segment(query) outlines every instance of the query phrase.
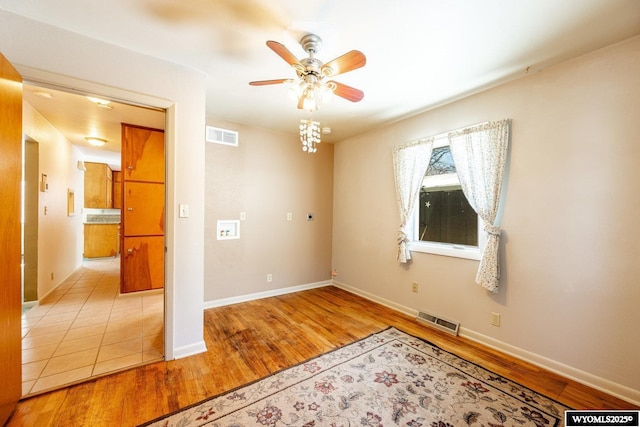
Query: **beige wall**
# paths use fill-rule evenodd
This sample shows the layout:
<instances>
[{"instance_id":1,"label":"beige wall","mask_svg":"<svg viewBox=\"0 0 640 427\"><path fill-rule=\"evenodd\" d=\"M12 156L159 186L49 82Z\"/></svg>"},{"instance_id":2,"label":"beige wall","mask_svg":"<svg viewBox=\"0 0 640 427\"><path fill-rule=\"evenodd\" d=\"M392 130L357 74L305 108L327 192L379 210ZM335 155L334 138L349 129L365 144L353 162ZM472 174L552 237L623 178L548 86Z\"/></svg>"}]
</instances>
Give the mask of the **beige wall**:
<instances>
[{"instance_id":1,"label":"beige wall","mask_svg":"<svg viewBox=\"0 0 640 427\"><path fill-rule=\"evenodd\" d=\"M640 324L640 220L640 124L640 36L587 55L335 145L333 265L338 271L338 283L408 311L421 308L460 322L464 334L640 402L640 341L637 328ZM490 120L513 118L509 176L504 204L502 253L502 286L497 296L487 292L473 282L479 262L414 252L413 263L403 267L395 261L397 229L399 222L394 193L391 156L392 147L407 141ZM503 318L501 328L490 325L490 312L499 312ZM419 294L411 293L411 281L420 283Z\"/></svg>"},{"instance_id":2,"label":"beige wall","mask_svg":"<svg viewBox=\"0 0 640 427\"><path fill-rule=\"evenodd\" d=\"M297 136L225 122L210 120L208 125L239 131L239 147L233 147L210 143L206 145L205 209L205 305L215 305L219 300L259 293L275 292L289 287L310 285L330 281L331 263L333 165L333 145L321 143L316 154L303 153ZM216 220L239 220L242 211L247 217L241 222L240 240L216 240ZM307 213L314 213L314 221L307 221ZM272 274L273 280L270 284L266 279L267 274ZM292 215L292 221L286 221L289 211Z\"/></svg>"},{"instance_id":3,"label":"beige wall","mask_svg":"<svg viewBox=\"0 0 640 427\"><path fill-rule=\"evenodd\" d=\"M37 296L40 301L82 264L83 248L83 235L81 210L83 202L84 175L76 166L81 154L66 138L29 104L23 102L23 133L38 143L39 161L39 175L46 174L48 178L49 191L38 193L38 232L37 241L38 263ZM75 191L76 216L67 216L67 192L69 188Z\"/></svg>"}]
</instances>

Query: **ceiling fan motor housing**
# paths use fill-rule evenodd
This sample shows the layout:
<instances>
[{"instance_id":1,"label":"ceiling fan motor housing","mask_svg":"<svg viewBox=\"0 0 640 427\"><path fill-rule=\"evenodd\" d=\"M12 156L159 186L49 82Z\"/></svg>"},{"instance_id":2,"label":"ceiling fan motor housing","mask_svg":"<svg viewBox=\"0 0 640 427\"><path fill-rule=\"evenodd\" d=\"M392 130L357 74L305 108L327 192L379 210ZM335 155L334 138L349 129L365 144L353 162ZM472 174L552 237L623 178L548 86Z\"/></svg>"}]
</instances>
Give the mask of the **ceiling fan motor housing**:
<instances>
[{"instance_id":1,"label":"ceiling fan motor housing","mask_svg":"<svg viewBox=\"0 0 640 427\"><path fill-rule=\"evenodd\" d=\"M300 61L300 62L304 67L307 73L311 73L318 74L319 76L322 65L322 62L314 58L305 58L301 60Z\"/></svg>"},{"instance_id":2,"label":"ceiling fan motor housing","mask_svg":"<svg viewBox=\"0 0 640 427\"><path fill-rule=\"evenodd\" d=\"M303 49L308 53L309 57L300 60L300 64L304 67L303 75L312 74L321 79L322 77L321 70L323 63L314 57L319 51L322 46L322 39L318 36L314 34L307 34L300 39L300 43Z\"/></svg>"},{"instance_id":3,"label":"ceiling fan motor housing","mask_svg":"<svg viewBox=\"0 0 640 427\"><path fill-rule=\"evenodd\" d=\"M300 43L302 47L305 51L311 55L317 54L322 46L322 39L318 36L314 34L307 34L300 39Z\"/></svg>"}]
</instances>

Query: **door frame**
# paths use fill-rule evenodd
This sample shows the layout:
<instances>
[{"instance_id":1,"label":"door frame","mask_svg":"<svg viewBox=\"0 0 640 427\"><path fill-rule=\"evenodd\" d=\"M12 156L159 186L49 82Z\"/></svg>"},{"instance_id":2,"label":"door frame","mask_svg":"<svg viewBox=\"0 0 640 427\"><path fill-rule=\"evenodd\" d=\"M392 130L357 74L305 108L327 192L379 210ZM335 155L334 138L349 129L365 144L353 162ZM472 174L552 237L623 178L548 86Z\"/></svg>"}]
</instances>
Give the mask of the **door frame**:
<instances>
[{"instance_id":1,"label":"door frame","mask_svg":"<svg viewBox=\"0 0 640 427\"><path fill-rule=\"evenodd\" d=\"M172 173L174 171L175 153L174 133L176 117L176 106L173 101L128 90L105 85L28 67L20 67L24 82L31 85L59 90L82 95L91 94L135 106L156 108L165 110L165 185L165 206L173 206L174 202L171 190L174 181ZM174 227L173 222L173 213L167 209L165 219L165 248L164 271L165 276L164 291L164 354L165 360L175 360L174 343L174 281L172 271L174 249L173 244Z\"/></svg>"}]
</instances>

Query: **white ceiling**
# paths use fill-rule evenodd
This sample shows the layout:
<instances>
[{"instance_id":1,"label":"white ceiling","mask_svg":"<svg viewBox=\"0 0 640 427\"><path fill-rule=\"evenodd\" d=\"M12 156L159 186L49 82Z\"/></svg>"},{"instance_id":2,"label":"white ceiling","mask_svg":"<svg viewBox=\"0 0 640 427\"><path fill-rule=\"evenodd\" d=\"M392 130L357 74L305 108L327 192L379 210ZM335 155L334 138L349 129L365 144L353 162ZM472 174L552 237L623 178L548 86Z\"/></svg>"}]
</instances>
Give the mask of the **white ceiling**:
<instances>
[{"instance_id":1,"label":"white ceiling","mask_svg":"<svg viewBox=\"0 0 640 427\"><path fill-rule=\"evenodd\" d=\"M87 96L81 95L68 91L63 91L47 87L25 84L23 90L23 99L60 131L72 144L76 145L83 154L82 158L86 161L100 162L109 164L113 170L120 170L121 132L121 123L125 123L157 129L165 129L165 113L161 110L148 108L115 102L110 102L108 110L99 106L89 100ZM108 141L103 147L99 148L92 147L85 138L91 136L98 137Z\"/></svg>"},{"instance_id":2,"label":"white ceiling","mask_svg":"<svg viewBox=\"0 0 640 427\"><path fill-rule=\"evenodd\" d=\"M411 115L492 86L538 71L542 68L640 34L640 0L254 0L0 0L0 8L87 36L206 72L208 76L207 93L207 114L214 125L217 118L296 134L300 119L312 117L334 131L323 138L327 142L339 141L373 127ZM297 110L295 102L288 98L286 85L249 86L248 81L296 77L293 69L265 45L266 40L280 41L300 59L306 56L297 40L306 32L317 33L325 43L316 58L326 62L353 49L361 50L367 57L366 67L337 76L335 80L363 90L366 96L360 103L353 103L336 97L313 114Z\"/></svg>"}]
</instances>

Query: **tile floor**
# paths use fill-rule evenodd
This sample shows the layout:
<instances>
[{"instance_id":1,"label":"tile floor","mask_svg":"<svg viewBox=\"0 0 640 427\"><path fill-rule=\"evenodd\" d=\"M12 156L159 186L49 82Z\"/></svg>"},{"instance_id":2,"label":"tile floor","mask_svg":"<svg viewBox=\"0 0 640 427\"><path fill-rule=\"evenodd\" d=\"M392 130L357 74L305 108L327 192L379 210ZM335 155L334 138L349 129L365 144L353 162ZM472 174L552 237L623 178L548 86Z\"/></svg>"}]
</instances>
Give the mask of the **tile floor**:
<instances>
[{"instance_id":1,"label":"tile floor","mask_svg":"<svg viewBox=\"0 0 640 427\"><path fill-rule=\"evenodd\" d=\"M164 297L162 290L119 296L119 258L96 260L85 260L82 267L75 272L38 305L25 312L22 317L22 396L32 395L126 368L163 359Z\"/></svg>"}]
</instances>

